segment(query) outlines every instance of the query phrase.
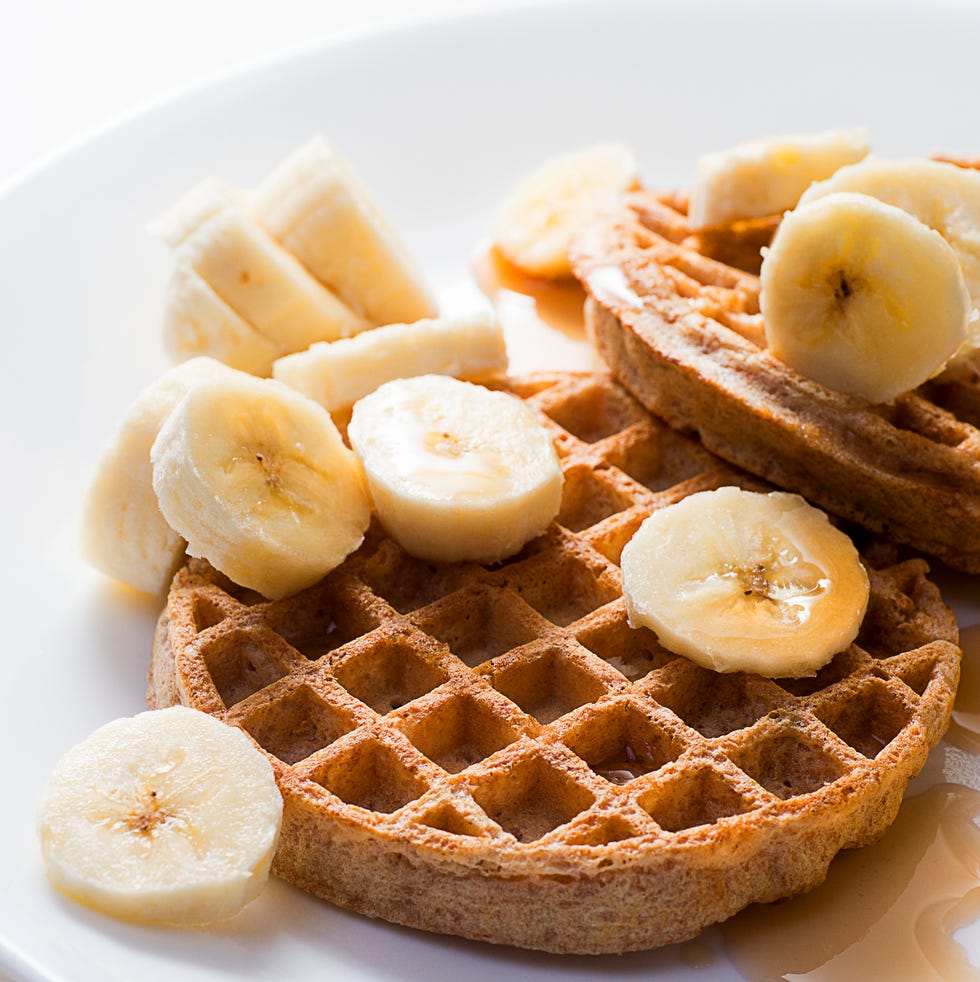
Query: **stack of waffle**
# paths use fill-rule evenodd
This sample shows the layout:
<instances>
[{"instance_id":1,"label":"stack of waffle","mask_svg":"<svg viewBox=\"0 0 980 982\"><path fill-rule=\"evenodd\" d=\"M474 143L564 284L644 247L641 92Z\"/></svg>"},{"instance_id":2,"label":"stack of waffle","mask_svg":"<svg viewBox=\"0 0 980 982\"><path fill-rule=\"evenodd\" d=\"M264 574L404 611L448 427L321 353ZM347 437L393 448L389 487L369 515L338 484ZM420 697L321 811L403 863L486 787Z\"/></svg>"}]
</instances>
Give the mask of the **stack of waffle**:
<instances>
[{"instance_id":1,"label":"stack of waffle","mask_svg":"<svg viewBox=\"0 0 980 982\"><path fill-rule=\"evenodd\" d=\"M980 377L968 374L942 378L880 406L835 392L793 371L766 350L759 306L759 249L776 226L773 219L753 220L699 235L689 228L684 200L643 191L632 195L579 239L572 259L575 272L588 291L587 320L593 340L616 376L647 408L673 426L696 434L717 455L850 521L941 559L957 569L980 573Z\"/></svg>"}]
</instances>

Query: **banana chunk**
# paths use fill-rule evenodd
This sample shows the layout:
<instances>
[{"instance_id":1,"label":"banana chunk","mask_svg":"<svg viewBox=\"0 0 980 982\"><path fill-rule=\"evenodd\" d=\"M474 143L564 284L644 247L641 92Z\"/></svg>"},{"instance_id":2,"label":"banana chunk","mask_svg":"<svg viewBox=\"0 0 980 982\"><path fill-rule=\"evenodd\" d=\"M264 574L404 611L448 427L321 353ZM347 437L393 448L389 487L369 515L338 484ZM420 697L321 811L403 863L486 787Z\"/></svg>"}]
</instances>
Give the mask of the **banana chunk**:
<instances>
[{"instance_id":1,"label":"banana chunk","mask_svg":"<svg viewBox=\"0 0 980 982\"><path fill-rule=\"evenodd\" d=\"M763 261L760 278L760 303L767 343L774 355L803 375L840 392L881 403L918 386L942 369L967 336L967 320L973 308L956 254L943 237L906 212L861 193L838 192L798 207L784 218Z\"/></svg>"},{"instance_id":2,"label":"banana chunk","mask_svg":"<svg viewBox=\"0 0 980 982\"><path fill-rule=\"evenodd\" d=\"M152 480L161 511L170 525L187 540L189 554L205 558L235 582L276 599L316 583L359 545L370 521L370 507L359 464L342 439L326 410L279 381L237 374L193 387L167 418L151 448Z\"/></svg>"},{"instance_id":3,"label":"banana chunk","mask_svg":"<svg viewBox=\"0 0 980 982\"><path fill-rule=\"evenodd\" d=\"M838 192L854 192L866 194L909 213L938 233L950 244L960 263L974 310L980 312L980 171L931 160L889 160L869 159L840 170L825 181L812 185L800 200L801 206ZM953 356L951 366L976 357L980 347L980 313L975 313L970 320L967 340Z\"/></svg>"},{"instance_id":4,"label":"banana chunk","mask_svg":"<svg viewBox=\"0 0 980 982\"><path fill-rule=\"evenodd\" d=\"M173 249L175 269L165 294L164 347L175 361L198 353L214 357L238 369L267 376L276 357L308 347L312 342L350 336L368 324L319 282L261 226L252 214L247 193L210 178L189 190L168 212L150 224L150 230Z\"/></svg>"},{"instance_id":5,"label":"banana chunk","mask_svg":"<svg viewBox=\"0 0 980 982\"><path fill-rule=\"evenodd\" d=\"M291 155L253 191L251 200L254 213L275 238L308 269L319 282L338 295L367 322L378 325L412 321L434 316L438 310L425 280L400 239L379 210L350 165L319 136Z\"/></svg>"},{"instance_id":6,"label":"banana chunk","mask_svg":"<svg viewBox=\"0 0 980 982\"><path fill-rule=\"evenodd\" d=\"M422 320L409 324L388 325L364 332L352 338L312 345L309 349L277 360L273 366L273 376L315 400L330 411L344 411L386 382L399 378L429 374L444 374L467 380L475 380L507 370L507 356L502 327L497 317L490 311L460 317Z\"/></svg>"},{"instance_id":7,"label":"banana chunk","mask_svg":"<svg viewBox=\"0 0 980 982\"><path fill-rule=\"evenodd\" d=\"M230 374L232 370L215 360L199 356L167 371L141 393L124 415L112 440L100 456L82 504L80 528L80 546L83 557L101 572L147 593L160 594L167 589L185 550L184 538L172 529L161 513L153 487L150 450L165 419L192 386L204 380Z\"/></svg>"},{"instance_id":8,"label":"banana chunk","mask_svg":"<svg viewBox=\"0 0 980 982\"><path fill-rule=\"evenodd\" d=\"M149 223L148 231L174 250L217 213L230 208L241 211L248 211L248 193L214 178L206 178L182 195L167 211Z\"/></svg>"},{"instance_id":9,"label":"banana chunk","mask_svg":"<svg viewBox=\"0 0 980 982\"><path fill-rule=\"evenodd\" d=\"M640 527L622 552L623 591L630 625L652 628L665 648L719 672L745 671L772 677L797 677L812 675L855 639L868 603L870 580L850 539L830 524L825 514L795 495L781 492L762 494L725 486L717 490L697 493L653 513Z\"/></svg>"},{"instance_id":10,"label":"banana chunk","mask_svg":"<svg viewBox=\"0 0 980 982\"><path fill-rule=\"evenodd\" d=\"M413 555L436 562L496 562L516 552L528 541L544 531L559 510L563 478L550 435L531 410L513 396L437 374L388 382L355 405L347 435L363 464L378 518L388 534Z\"/></svg>"},{"instance_id":11,"label":"banana chunk","mask_svg":"<svg viewBox=\"0 0 980 982\"><path fill-rule=\"evenodd\" d=\"M581 226L623 192L637 186L639 177L636 159L631 149L622 143L611 142L599 144L548 159L523 179L504 202L497 217L493 238L495 246L508 261L526 273L545 278L560 278L572 276L567 254L572 238Z\"/></svg>"},{"instance_id":12,"label":"banana chunk","mask_svg":"<svg viewBox=\"0 0 980 982\"><path fill-rule=\"evenodd\" d=\"M826 178L842 167L860 160L868 154L868 138L864 129L854 128L808 134L779 136L745 142L724 151L704 155L699 159L689 204L689 221L692 228L698 229L736 220L776 215L794 207L802 194L812 182Z\"/></svg>"},{"instance_id":13,"label":"banana chunk","mask_svg":"<svg viewBox=\"0 0 980 982\"><path fill-rule=\"evenodd\" d=\"M363 320L307 272L296 258L284 249L246 213L233 207L221 207L192 231L174 250L174 261L178 266L185 264L194 269L225 302L260 333L285 352L301 350L317 340L331 340L355 333L367 326Z\"/></svg>"},{"instance_id":14,"label":"banana chunk","mask_svg":"<svg viewBox=\"0 0 980 982\"><path fill-rule=\"evenodd\" d=\"M101 727L64 756L50 777L39 804L38 827L44 861L51 884L77 901L119 918L192 927L231 917L257 896L266 883L280 832L282 802L270 763L243 732L195 710L178 706L120 719Z\"/></svg>"},{"instance_id":15,"label":"banana chunk","mask_svg":"<svg viewBox=\"0 0 980 982\"><path fill-rule=\"evenodd\" d=\"M235 369L262 376L270 375L275 360L284 354L284 347L269 340L224 302L188 263L181 263L173 271L165 295L162 333L164 348L171 360L176 363L205 354Z\"/></svg>"}]
</instances>

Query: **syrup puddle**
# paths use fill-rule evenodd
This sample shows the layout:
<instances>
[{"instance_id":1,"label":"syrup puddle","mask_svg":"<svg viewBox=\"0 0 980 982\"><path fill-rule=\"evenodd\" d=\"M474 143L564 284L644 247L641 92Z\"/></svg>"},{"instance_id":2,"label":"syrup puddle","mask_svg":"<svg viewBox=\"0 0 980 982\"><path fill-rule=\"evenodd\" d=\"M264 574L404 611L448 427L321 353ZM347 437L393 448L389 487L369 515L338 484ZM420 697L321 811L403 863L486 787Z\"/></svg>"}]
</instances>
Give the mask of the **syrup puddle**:
<instances>
[{"instance_id":1,"label":"syrup puddle","mask_svg":"<svg viewBox=\"0 0 980 982\"><path fill-rule=\"evenodd\" d=\"M527 276L503 259L492 246L487 245L479 250L472 264L472 272L478 288L492 303L504 327L511 366L518 371L535 369L586 371L601 370L604 366L598 355L588 343L583 318L584 290L575 280L551 281Z\"/></svg>"},{"instance_id":2,"label":"syrup puddle","mask_svg":"<svg viewBox=\"0 0 980 982\"><path fill-rule=\"evenodd\" d=\"M964 654L963 673L948 741L934 752L945 780L905 800L894 825L875 846L842 854L833 862L826 882L809 894L779 903L749 908L721 927L726 951L734 967L747 979L822 982L842 982L863 977L896 980L979 980L980 967L973 965L954 933L980 920L980 767L962 752L980 753L980 624L960 633Z\"/></svg>"}]
</instances>

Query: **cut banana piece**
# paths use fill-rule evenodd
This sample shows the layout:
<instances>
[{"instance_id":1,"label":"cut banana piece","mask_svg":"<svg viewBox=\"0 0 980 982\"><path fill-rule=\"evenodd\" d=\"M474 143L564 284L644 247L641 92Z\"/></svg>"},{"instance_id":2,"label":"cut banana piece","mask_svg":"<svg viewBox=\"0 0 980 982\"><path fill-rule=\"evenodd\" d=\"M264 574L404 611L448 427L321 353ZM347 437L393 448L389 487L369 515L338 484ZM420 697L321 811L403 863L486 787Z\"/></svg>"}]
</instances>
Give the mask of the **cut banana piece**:
<instances>
[{"instance_id":1,"label":"cut banana piece","mask_svg":"<svg viewBox=\"0 0 980 982\"><path fill-rule=\"evenodd\" d=\"M937 232L951 245L959 260L973 307L980 312L980 171L942 162L925 160L886 160L871 159L840 170L827 180L812 186L800 200L802 205L838 192L856 192L866 194L906 211ZM980 346L980 316L974 314L970 319L968 339L954 357L955 362L975 356Z\"/></svg>"},{"instance_id":2,"label":"cut banana piece","mask_svg":"<svg viewBox=\"0 0 980 982\"><path fill-rule=\"evenodd\" d=\"M325 409L278 381L237 374L197 385L187 393L164 423L152 447L153 483L165 520L187 540L189 554L205 558L235 582L275 599L316 583L360 544L370 519L370 507L360 468Z\"/></svg>"},{"instance_id":3,"label":"cut banana piece","mask_svg":"<svg viewBox=\"0 0 980 982\"><path fill-rule=\"evenodd\" d=\"M164 420L190 388L201 381L232 373L230 369L213 359L201 357L189 360L169 370L141 393L125 414L111 442L100 457L82 505L80 546L84 558L103 573L148 593L161 594L167 589L185 550L184 538L173 530L161 514L153 487L150 450Z\"/></svg>"},{"instance_id":4,"label":"cut banana piece","mask_svg":"<svg viewBox=\"0 0 980 982\"><path fill-rule=\"evenodd\" d=\"M180 242L174 252L175 264L189 266L242 318L284 352L302 350L314 342L348 336L364 328L367 324L339 299L319 283L249 215L239 209L226 205L217 209Z\"/></svg>"},{"instance_id":5,"label":"cut banana piece","mask_svg":"<svg viewBox=\"0 0 980 982\"><path fill-rule=\"evenodd\" d=\"M623 550L621 563L625 602L630 626L651 628L666 648L718 672L746 671L771 677L811 676L856 638L869 598L869 578L850 539L830 524L825 514L795 495L779 492L762 494L728 487L697 493L657 511L643 523Z\"/></svg>"},{"instance_id":6,"label":"cut banana piece","mask_svg":"<svg viewBox=\"0 0 980 982\"><path fill-rule=\"evenodd\" d=\"M840 192L800 206L785 217L761 265L760 302L767 343L773 354L800 373L830 388L880 404L914 388L939 371L964 340L971 303L957 257L944 239L908 213L863 194Z\"/></svg>"},{"instance_id":7,"label":"cut banana piece","mask_svg":"<svg viewBox=\"0 0 980 982\"><path fill-rule=\"evenodd\" d=\"M208 178L189 190L165 213L149 223L148 231L173 249L177 247L217 213L229 208L241 211L248 211L248 193L212 178Z\"/></svg>"},{"instance_id":8,"label":"cut banana piece","mask_svg":"<svg viewBox=\"0 0 980 982\"><path fill-rule=\"evenodd\" d=\"M581 226L623 192L637 186L639 177L637 163L632 150L624 144L613 142L598 144L548 159L522 180L503 204L498 215L493 236L495 246L508 261L526 273L547 278L560 278L572 276L567 255L572 238Z\"/></svg>"},{"instance_id":9,"label":"cut banana piece","mask_svg":"<svg viewBox=\"0 0 980 982\"><path fill-rule=\"evenodd\" d=\"M257 896L267 881L280 830L282 802L270 763L243 732L195 710L178 706L117 720L98 729L64 756L51 775L40 801L38 827L44 860L51 884L77 901L114 916L137 921L188 926L201 925L231 917Z\"/></svg>"},{"instance_id":10,"label":"cut banana piece","mask_svg":"<svg viewBox=\"0 0 980 982\"><path fill-rule=\"evenodd\" d=\"M812 134L779 136L745 142L727 150L704 155L699 159L689 205L689 221L692 228L698 229L740 219L777 215L795 206L801 195L812 182L826 178L842 167L860 160L868 154L868 136L862 128L823 131Z\"/></svg>"},{"instance_id":11,"label":"cut banana piece","mask_svg":"<svg viewBox=\"0 0 980 982\"><path fill-rule=\"evenodd\" d=\"M345 410L387 381L416 375L442 374L468 380L476 380L506 370L508 361L502 327L496 315L489 311L464 316L385 326L364 332L353 338L312 345L308 350L281 358L273 365L273 376L308 396L331 411Z\"/></svg>"},{"instance_id":12,"label":"cut banana piece","mask_svg":"<svg viewBox=\"0 0 980 982\"><path fill-rule=\"evenodd\" d=\"M533 412L513 396L444 376L430 375L388 382L355 405L347 435L363 464L378 518L387 532L412 555L438 562L468 561L494 563L518 551L525 543L545 530L559 510L563 477L550 436Z\"/></svg>"},{"instance_id":13,"label":"cut banana piece","mask_svg":"<svg viewBox=\"0 0 980 982\"><path fill-rule=\"evenodd\" d=\"M258 219L316 278L371 324L379 325L412 321L436 315L436 304L418 268L347 162L318 137L291 155L252 193L252 206Z\"/></svg>"},{"instance_id":14,"label":"cut banana piece","mask_svg":"<svg viewBox=\"0 0 980 982\"><path fill-rule=\"evenodd\" d=\"M172 362L180 362L193 357L206 354L230 367L261 376L270 375L274 361L285 353L285 348L261 334L223 301L189 264L183 263L175 267L165 294L163 324L163 345Z\"/></svg>"}]
</instances>

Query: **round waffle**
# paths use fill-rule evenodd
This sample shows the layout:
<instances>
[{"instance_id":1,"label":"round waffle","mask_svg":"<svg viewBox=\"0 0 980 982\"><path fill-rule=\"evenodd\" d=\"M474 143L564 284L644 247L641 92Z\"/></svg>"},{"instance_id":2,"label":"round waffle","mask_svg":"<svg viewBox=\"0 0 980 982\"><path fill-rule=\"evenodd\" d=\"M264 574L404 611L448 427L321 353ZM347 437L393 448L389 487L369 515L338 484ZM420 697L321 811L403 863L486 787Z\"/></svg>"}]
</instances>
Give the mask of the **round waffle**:
<instances>
[{"instance_id":1,"label":"round waffle","mask_svg":"<svg viewBox=\"0 0 980 982\"><path fill-rule=\"evenodd\" d=\"M956 625L919 559L902 562L881 546L865 552L873 590L859 639L811 679L789 680L712 673L664 650L651 632L627 627L618 561L623 545L650 512L691 493L728 484L761 486L654 419L606 375L547 375L506 384L540 413L555 438L566 480L561 512L552 527L515 557L492 567L430 564L414 559L377 532L322 584L275 603L238 589L202 561L190 561L177 575L157 631L149 680L150 706L182 702L244 729L271 758L284 799L284 822L274 872L304 889L362 914L432 931L556 952L624 952L684 940L754 901L768 901L816 886L839 849L873 842L894 818L906 786L948 724L959 670Z\"/></svg>"},{"instance_id":2,"label":"round waffle","mask_svg":"<svg viewBox=\"0 0 980 982\"><path fill-rule=\"evenodd\" d=\"M752 220L694 235L687 223L685 201L642 191L630 196L580 237L571 256L575 272L591 296L585 308L590 334L613 373L649 409L675 427L698 433L705 446L720 456L859 525L933 555L968 573L980 570L980 375L944 378L879 406L835 392L793 371L766 350L759 295L759 250L777 225L772 219Z\"/></svg>"}]
</instances>

